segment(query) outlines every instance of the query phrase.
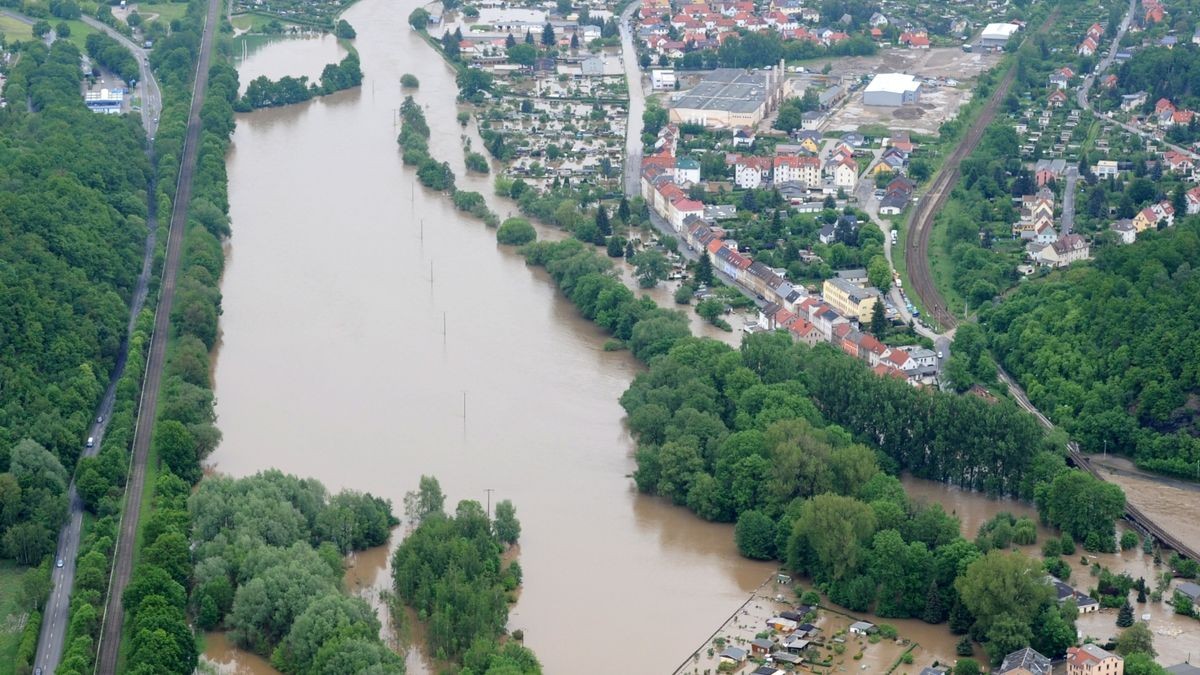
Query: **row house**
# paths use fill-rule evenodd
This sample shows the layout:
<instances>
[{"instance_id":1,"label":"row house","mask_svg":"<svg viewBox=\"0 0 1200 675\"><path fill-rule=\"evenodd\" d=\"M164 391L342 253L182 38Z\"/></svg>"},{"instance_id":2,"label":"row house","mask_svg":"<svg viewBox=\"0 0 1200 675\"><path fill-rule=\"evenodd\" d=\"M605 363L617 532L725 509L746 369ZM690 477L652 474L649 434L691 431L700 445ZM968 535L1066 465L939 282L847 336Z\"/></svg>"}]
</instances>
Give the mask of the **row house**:
<instances>
[{"instance_id":1,"label":"row house","mask_svg":"<svg viewBox=\"0 0 1200 675\"><path fill-rule=\"evenodd\" d=\"M1021 198L1020 214L1019 219L1013 226L1012 231L1013 236L1025 239L1034 239L1044 223L1053 224L1055 201L1053 193L1047 188L1043 187L1034 195L1026 195Z\"/></svg>"},{"instance_id":2,"label":"row house","mask_svg":"<svg viewBox=\"0 0 1200 675\"><path fill-rule=\"evenodd\" d=\"M734 156L733 161L735 172L735 184L739 187L745 189L756 189L770 182L772 168L774 163L771 157L739 156Z\"/></svg>"},{"instance_id":3,"label":"row house","mask_svg":"<svg viewBox=\"0 0 1200 675\"><path fill-rule=\"evenodd\" d=\"M774 158L773 167L773 179L774 183L795 182L803 183L810 188L819 186L821 182L821 163L818 157L811 156L789 155L778 155Z\"/></svg>"},{"instance_id":4,"label":"row house","mask_svg":"<svg viewBox=\"0 0 1200 675\"><path fill-rule=\"evenodd\" d=\"M858 179L858 166L851 156L834 152L834 156L825 163L824 170L825 175L832 179L834 186L849 192L853 191Z\"/></svg>"}]
</instances>

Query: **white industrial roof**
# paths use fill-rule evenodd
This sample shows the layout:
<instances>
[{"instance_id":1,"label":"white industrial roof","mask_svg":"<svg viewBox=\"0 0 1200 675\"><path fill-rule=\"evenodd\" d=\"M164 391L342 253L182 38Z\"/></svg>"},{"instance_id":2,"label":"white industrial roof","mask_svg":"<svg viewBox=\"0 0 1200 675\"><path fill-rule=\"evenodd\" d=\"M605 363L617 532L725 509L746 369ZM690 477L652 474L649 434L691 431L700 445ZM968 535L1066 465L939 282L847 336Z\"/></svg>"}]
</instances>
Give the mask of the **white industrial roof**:
<instances>
[{"instance_id":1,"label":"white industrial roof","mask_svg":"<svg viewBox=\"0 0 1200 675\"><path fill-rule=\"evenodd\" d=\"M986 26L982 32L981 37L989 39L1007 39L1019 30L1019 26L1012 23L991 23Z\"/></svg>"},{"instance_id":2,"label":"white industrial roof","mask_svg":"<svg viewBox=\"0 0 1200 675\"><path fill-rule=\"evenodd\" d=\"M918 89L920 84L914 76L906 74L896 73L882 73L876 75L866 88L864 92L881 92L900 93L914 91Z\"/></svg>"}]
</instances>

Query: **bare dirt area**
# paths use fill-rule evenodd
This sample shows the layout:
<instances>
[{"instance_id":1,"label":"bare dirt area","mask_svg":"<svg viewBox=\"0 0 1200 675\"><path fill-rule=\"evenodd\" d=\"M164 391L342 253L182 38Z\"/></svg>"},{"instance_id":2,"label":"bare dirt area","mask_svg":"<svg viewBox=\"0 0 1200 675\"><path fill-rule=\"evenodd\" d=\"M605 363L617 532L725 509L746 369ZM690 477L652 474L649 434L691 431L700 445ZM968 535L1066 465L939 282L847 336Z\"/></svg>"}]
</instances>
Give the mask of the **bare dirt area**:
<instances>
[{"instance_id":1,"label":"bare dirt area","mask_svg":"<svg viewBox=\"0 0 1200 675\"><path fill-rule=\"evenodd\" d=\"M831 74L855 80L885 72L896 72L910 74L927 80L922 90L920 104L900 107L863 106L861 89L852 93L845 104L832 112L822 129L829 131L851 131L865 125L880 124L893 128L928 134L935 133L943 122L955 116L960 108L970 99L974 78L997 63L1000 55L963 52L955 47L925 50L889 49L869 57L850 57L831 61Z\"/></svg>"}]
</instances>

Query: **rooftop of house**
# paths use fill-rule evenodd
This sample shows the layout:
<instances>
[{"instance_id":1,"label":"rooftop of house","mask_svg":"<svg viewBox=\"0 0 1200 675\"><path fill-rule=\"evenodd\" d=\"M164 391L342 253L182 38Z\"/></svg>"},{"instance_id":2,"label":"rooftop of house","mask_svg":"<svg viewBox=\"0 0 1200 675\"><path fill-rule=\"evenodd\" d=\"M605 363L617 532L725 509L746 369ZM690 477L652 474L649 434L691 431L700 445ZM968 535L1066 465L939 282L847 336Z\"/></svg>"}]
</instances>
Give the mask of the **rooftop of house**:
<instances>
[{"instance_id":1,"label":"rooftop of house","mask_svg":"<svg viewBox=\"0 0 1200 675\"><path fill-rule=\"evenodd\" d=\"M1016 669L1024 669L1036 675L1049 675L1051 671L1051 660L1030 647L1027 647L1011 653L1006 656L997 672L1002 675Z\"/></svg>"}]
</instances>

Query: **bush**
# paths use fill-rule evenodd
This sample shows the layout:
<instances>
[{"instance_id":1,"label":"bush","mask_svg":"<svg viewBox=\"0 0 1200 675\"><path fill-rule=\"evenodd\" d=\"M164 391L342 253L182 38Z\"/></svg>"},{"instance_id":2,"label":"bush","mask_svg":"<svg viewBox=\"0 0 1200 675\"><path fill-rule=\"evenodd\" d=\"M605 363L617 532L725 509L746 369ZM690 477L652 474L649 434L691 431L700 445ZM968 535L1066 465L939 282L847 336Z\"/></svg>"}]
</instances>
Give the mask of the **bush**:
<instances>
[{"instance_id":1,"label":"bush","mask_svg":"<svg viewBox=\"0 0 1200 675\"><path fill-rule=\"evenodd\" d=\"M409 88L419 88L420 84L417 77L409 73L404 73L400 80L402 87Z\"/></svg>"},{"instance_id":2,"label":"bush","mask_svg":"<svg viewBox=\"0 0 1200 675\"><path fill-rule=\"evenodd\" d=\"M518 246L529 244L537 239L536 231L530 223L525 218L514 217L504 221L497 230L497 240L500 244Z\"/></svg>"},{"instance_id":3,"label":"bush","mask_svg":"<svg viewBox=\"0 0 1200 675\"><path fill-rule=\"evenodd\" d=\"M1122 550L1131 550L1138 546L1139 540L1138 535L1132 531L1125 531L1120 538L1120 546Z\"/></svg>"},{"instance_id":4,"label":"bush","mask_svg":"<svg viewBox=\"0 0 1200 675\"><path fill-rule=\"evenodd\" d=\"M489 173L490 168L486 159L482 154L474 152L467 152L465 160L466 168L470 171L486 174Z\"/></svg>"},{"instance_id":5,"label":"bush","mask_svg":"<svg viewBox=\"0 0 1200 675\"><path fill-rule=\"evenodd\" d=\"M816 606L820 604L821 598L819 592L812 590L805 591L801 597L801 603L810 606Z\"/></svg>"}]
</instances>

